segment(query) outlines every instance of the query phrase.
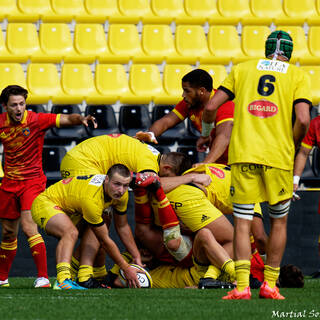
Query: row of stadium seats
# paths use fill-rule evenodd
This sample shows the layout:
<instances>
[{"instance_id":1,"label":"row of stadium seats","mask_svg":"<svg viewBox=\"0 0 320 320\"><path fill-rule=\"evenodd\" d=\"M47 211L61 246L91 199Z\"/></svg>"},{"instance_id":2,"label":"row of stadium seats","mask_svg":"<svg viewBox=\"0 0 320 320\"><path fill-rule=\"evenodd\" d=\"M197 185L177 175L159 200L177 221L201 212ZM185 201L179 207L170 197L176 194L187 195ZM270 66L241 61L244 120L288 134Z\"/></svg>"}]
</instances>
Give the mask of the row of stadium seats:
<instances>
[{"instance_id":1,"label":"row of stadium seats","mask_svg":"<svg viewBox=\"0 0 320 320\"><path fill-rule=\"evenodd\" d=\"M102 24L76 24L73 37L68 25L63 23L42 23L39 28L39 35L35 23L8 23L6 30L6 36L0 33L0 62L20 62L24 63L30 60L34 62L55 62L92 63L97 60L102 63L118 63L127 64L130 60L141 63L154 63L159 64L165 61L169 63L186 63L195 64L196 62L205 63L223 64L236 63L252 58L264 56L265 40L272 30L266 26L244 26L240 38L235 26L211 26L206 36L204 28L199 25L178 25L173 35L169 25L143 25L141 40L136 24L111 24L106 33ZM310 27L307 39L303 28L298 26L277 26L277 29L281 29L290 33L294 41L294 49L291 63L311 64L320 64L320 26Z\"/></svg>"},{"instance_id":2,"label":"row of stadium seats","mask_svg":"<svg viewBox=\"0 0 320 320\"><path fill-rule=\"evenodd\" d=\"M74 20L80 22L95 22L102 23L106 21L119 23L136 23L140 21L144 23L161 23L168 24L172 22L190 24L202 24L206 22L213 24L235 24L239 23L246 24L260 24L269 25L273 22L277 24L290 24L301 25L306 22L311 25L320 23L320 0L200 0L118 0L4 0L0 0L0 18L12 21L34 22L40 20L47 22L70 22Z\"/></svg>"},{"instance_id":3,"label":"row of stadium seats","mask_svg":"<svg viewBox=\"0 0 320 320\"><path fill-rule=\"evenodd\" d=\"M194 68L188 64L165 64L162 74L156 64L131 64L128 78L125 67L121 64L96 64L94 71L89 64L64 64L61 69L61 76L55 64L29 63L25 76L22 64L12 63L2 63L0 67L0 89L12 84L18 84L28 89L29 95L27 102L35 104L52 102L53 103L81 103L85 101L92 104L115 104L118 100L122 103L143 103L147 104L151 102L158 103L173 104L178 102L182 95L181 82L182 77ZM313 104L317 105L320 101L320 65L316 66L301 66L311 76ZM228 74L224 65L201 65L197 66L207 71L213 78L213 85L216 89Z\"/></svg>"},{"instance_id":4,"label":"row of stadium seats","mask_svg":"<svg viewBox=\"0 0 320 320\"><path fill-rule=\"evenodd\" d=\"M124 65L118 64L97 64L93 73L90 65L84 64L64 64L61 69L61 77L55 64L42 64L32 63L27 66L26 78L21 64L9 63L0 64L0 89L10 84L18 84L28 89L30 93L27 102L30 103L46 103L50 100L54 103L80 103L84 100L88 103L97 103L112 104L118 101L122 103L149 103L153 101L157 103L177 103L181 97L182 92L181 85L181 79L184 75L192 70L192 65L165 65L162 77L158 66L154 64L132 64L130 68L129 80ZM218 86L228 73L223 65L201 65L200 67L208 71L214 77L214 85Z\"/></svg>"}]
</instances>

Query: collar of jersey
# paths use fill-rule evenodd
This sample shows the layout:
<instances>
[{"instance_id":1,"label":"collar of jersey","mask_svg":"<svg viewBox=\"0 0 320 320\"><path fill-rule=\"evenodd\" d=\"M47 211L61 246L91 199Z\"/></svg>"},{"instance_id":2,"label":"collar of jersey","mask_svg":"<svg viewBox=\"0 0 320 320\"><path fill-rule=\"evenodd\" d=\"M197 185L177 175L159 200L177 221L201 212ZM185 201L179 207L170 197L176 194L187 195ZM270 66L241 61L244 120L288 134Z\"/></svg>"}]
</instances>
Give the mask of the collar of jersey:
<instances>
[{"instance_id":1,"label":"collar of jersey","mask_svg":"<svg viewBox=\"0 0 320 320\"><path fill-rule=\"evenodd\" d=\"M22 124L26 122L27 115L28 113L26 109L23 116L23 117L20 123ZM7 121L10 123L12 123L11 119L9 117L7 112Z\"/></svg>"}]
</instances>

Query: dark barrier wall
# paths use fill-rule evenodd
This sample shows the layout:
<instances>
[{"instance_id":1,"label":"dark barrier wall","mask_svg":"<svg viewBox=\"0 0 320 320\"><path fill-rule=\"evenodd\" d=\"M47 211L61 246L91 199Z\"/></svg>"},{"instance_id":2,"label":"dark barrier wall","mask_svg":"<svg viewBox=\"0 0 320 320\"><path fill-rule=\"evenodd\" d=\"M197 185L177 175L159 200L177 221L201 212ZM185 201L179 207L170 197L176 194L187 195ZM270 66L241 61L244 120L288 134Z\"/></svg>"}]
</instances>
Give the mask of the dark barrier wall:
<instances>
[{"instance_id":1,"label":"dark barrier wall","mask_svg":"<svg viewBox=\"0 0 320 320\"><path fill-rule=\"evenodd\" d=\"M300 192L301 200L293 203L292 204L288 222L288 239L285 253L282 264L292 263L300 267L306 275L312 273L320 267L320 260L318 256L318 236L320 232L320 216L317 212L320 192ZM18 240L18 251L9 276L36 276L36 269L31 256L25 236L20 232ZM43 235L47 245L48 261L48 270L50 276L56 276L55 263L55 248L57 240L44 234ZM133 198L131 192L129 204L129 222L134 227L133 210ZM269 220L266 211L266 206L263 207L265 218L265 226L268 233L269 230ZM113 228L111 228L111 235L114 240L119 243L119 239L115 233ZM112 262L108 260L107 264L109 267Z\"/></svg>"}]
</instances>

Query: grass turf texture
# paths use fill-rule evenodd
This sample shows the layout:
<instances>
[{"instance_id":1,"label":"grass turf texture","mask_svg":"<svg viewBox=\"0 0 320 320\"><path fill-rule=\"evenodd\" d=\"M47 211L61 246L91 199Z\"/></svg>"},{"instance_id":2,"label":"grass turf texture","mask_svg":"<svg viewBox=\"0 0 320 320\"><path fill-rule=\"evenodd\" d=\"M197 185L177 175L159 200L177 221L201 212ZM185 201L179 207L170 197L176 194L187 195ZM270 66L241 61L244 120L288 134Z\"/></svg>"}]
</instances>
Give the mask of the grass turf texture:
<instances>
[{"instance_id":1,"label":"grass turf texture","mask_svg":"<svg viewBox=\"0 0 320 320\"><path fill-rule=\"evenodd\" d=\"M167 319L189 320L200 319L222 319L226 320L243 319L258 319L299 318L320 319L320 279L306 279L304 289L281 289L281 293L287 298L283 301L258 299L258 290L252 290L252 301L224 301L220 299L229 290L167 289L114 289L110 290L98 289L83 291L59 291L48 288L38 289L32 288L34 278L10 278L10 288L0 288L0 320L26 320L89 319L122 319Z\"/></svg>"}]
</instances>

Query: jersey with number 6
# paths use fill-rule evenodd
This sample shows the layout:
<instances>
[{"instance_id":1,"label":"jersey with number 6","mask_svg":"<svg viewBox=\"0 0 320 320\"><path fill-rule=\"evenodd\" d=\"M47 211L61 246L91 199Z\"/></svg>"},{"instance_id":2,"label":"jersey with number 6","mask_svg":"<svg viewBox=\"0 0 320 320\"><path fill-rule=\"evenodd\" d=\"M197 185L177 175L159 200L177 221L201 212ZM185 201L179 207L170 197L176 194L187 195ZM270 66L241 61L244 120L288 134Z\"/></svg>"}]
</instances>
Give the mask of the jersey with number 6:
<instances>
[{"instance_id":1,"label":"jersey with number 6","mask_svg":"<svg viewBox=\"0 0 320 320\"><path fill-rule=\"evenodd\" d=\"M253 163L266 165L290 171L293 167L294 149L292 122L292 113L295 103L304 102L311 104L311 98L310 79L306 73L298 67L282 61L265 59L259 60L252 60L236 65L219 88L226 92L232 100L235 96L234 124L229 149L229 164L240 163Z\"/></svg>"}]
</instances>

